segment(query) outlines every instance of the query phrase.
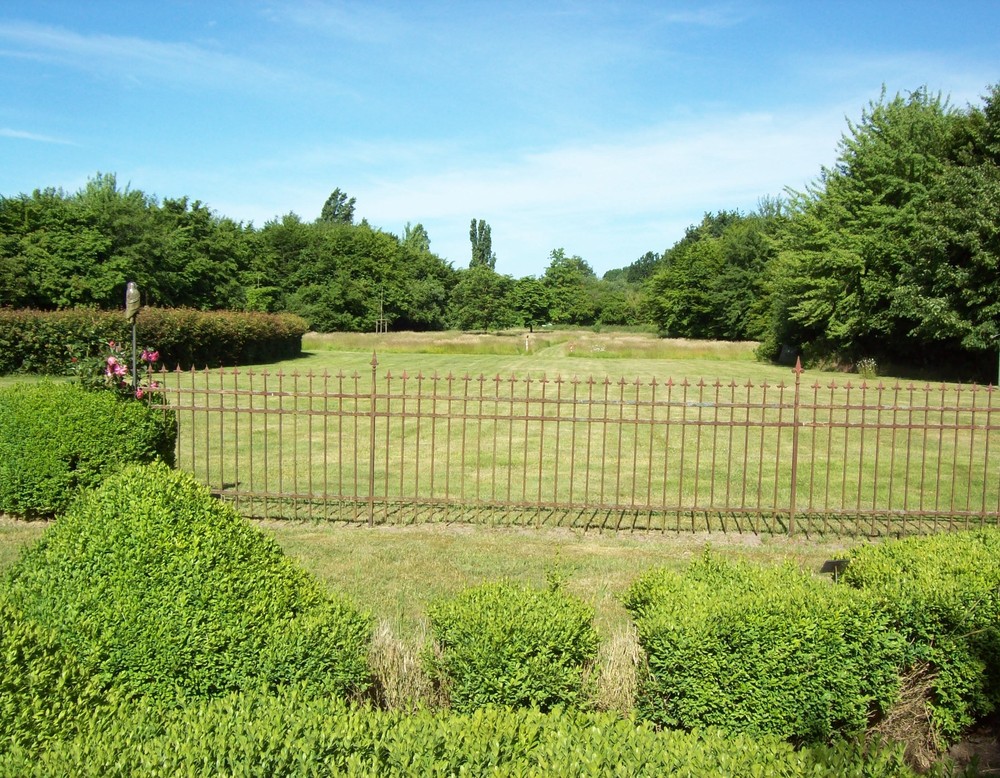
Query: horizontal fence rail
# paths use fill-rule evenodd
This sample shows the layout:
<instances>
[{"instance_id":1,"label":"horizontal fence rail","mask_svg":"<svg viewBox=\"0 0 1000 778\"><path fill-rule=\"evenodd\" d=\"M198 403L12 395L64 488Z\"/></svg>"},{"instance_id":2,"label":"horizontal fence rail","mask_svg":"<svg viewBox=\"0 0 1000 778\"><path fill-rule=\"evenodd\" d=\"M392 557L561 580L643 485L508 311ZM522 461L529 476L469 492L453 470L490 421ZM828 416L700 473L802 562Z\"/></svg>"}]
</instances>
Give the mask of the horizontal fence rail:
<instances>
[{"instance_id":1,"label":"horizontal fence rail","mask_svg":"<svg viewBox=\"0 0 1000 778\"><path fill-rule=\"evenodd\" d=\"M177 415L177 462L246 515L261 518L302 518L395 524L425 521L469 521L628 530L732 530L760 533L805 531L895 534L995 524L1000 514L1000 440L994 387L804 381L799 367L786 383L519 376L381 374L373 356L370 373L307 374L231 369L159 373L159 401Z\"/></svg>"}]
</instances>

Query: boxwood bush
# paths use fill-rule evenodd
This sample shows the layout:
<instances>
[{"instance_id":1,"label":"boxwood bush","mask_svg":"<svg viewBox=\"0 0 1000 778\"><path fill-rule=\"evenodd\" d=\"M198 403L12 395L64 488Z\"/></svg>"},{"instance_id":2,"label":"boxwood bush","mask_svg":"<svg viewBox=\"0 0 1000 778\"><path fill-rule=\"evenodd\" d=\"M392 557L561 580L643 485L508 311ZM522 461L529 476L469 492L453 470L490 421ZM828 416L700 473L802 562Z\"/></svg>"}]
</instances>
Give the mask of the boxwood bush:
<instances>
[{"instance_id":1,"label":"boxwood bush","mask_svg":"<svg viewBox=\"0 0 1000 778\"><path fill-rule=\"evenodd\" d=\"M122 709L119 716L102 720L36 754L17 749L0 760L0 775L61 775L134 778L171 775L282 776L510 776L745 776L833 778L916 778L905 765L899 750L865 749L846 743L797 750L779 739L729 735L715 731L688 733L661 730L614 715L561 710L546 714L534 710L488 707L466 714L422 710L407 714L346 705L336 699L310 698L294 690L276 696L253 693L235 694L170 711L147 701Z\"/></svg>"},{"instance_id":2,"label":"boxwood bush","mask_svg":"<svg viewBox=\"0 0 1000 778\"><path fill-rule=\"evenodd\" d=\"M854 548L841 582L875 595L892 626L907 636L908 664L927 663L933 693L927 703L938 739L944 745L956 740L968 727L1000 708L1000 529L984 528L974 531L910 538Z\"/></svg>"},{"instance_id":3,"label":"boxwood bush","mask_svg":"<svg viewBox=\"0 0 1000 778\"><path fill-rule=\"evenodd\" d=\"M640 577L629 589L623 601L634 618L648 664L648 675L640 686L640 713L660 725L690 729L717 727L754 736L770 735L810 743L863 734L871 716L887 710L895 698L903 649L901 636L889 629L886 617L869 596L813 577L789 565L766 567L724 561L708 554L682 573L658 568Z\"/></svg>"},{"instance_id":4,"label":"boxwood bush","mask_svg":"<svg viewBox=\"0 0 1000 778\"><path fill-rule=\"evenodd\" d=\"M369 684L367 658L372 620L343 599L326 593L319 583L285 556L276 542L261 533L191 478L160 463L144 466L129 466L78 500L9 571L7 596L29 621L49 630L107 685L131 697L148 696L166 701L210 697L238 690L304 685L315 693L345 696L363 693Z\"/></svg>"},{"instance_id":5,"label":"boxwood bush","mask_svg":"<svg viewBox=\"0 0 1000 778\"><path fill-rule=\"evenodd\" d=\"M0 512L29 517L46 517L61 513L80 490L96 486L102 479L131 462L147 463L156 460L173 463L176 428L173 416L160 410L153 411L141 402L125 401L109 392L90 392L77 385L43 382L35 385L17 384L0 390Z\"/></svg>"},{"instance_id":6,"label":"boxwood bush","mask_svg":"<svg viewBox=\"0 0 1000 778\"><path fill-rule=\"evenodd\" d=\"M17 746L32 754L47 742L73 730L79 720L93 715L94 711L105 702L104 690L98 680L77 662L75 658L60 642L52 631L24 619L11 604L0 598L0 753Z\"/></svg>"},{"instance_id":7,"label":"boxwood bush","mask_svg":"<svg viewBox=\"0 0 1000 778\"><path fill-rule=\"evenodd\" d=\"M503 580L483 584L431 605L429 615L437 652L430 661L432 675L443 683L455 711L465 712L490 704L537 708L544 711L558 705L573 705L581 694L585 668L596 656L598 639L593 623L594 609L556 587L537 589Z\"/></svg>"}]
</instances>

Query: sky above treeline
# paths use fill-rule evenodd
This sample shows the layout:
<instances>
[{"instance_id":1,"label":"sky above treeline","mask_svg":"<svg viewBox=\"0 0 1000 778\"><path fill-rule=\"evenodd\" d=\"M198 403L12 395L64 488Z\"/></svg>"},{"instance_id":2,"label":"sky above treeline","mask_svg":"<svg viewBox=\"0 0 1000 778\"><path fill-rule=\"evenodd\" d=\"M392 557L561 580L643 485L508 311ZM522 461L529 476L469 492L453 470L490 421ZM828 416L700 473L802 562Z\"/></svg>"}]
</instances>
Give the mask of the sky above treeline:
<instances>
[{"instance_id":1,"label":"sky above treeline","mask_svg":"<svg viewBox=\"0 0 1000 778\"><path fill-rule=\"evenodd\" d=\"M425 225L434 252L462 268L470 259L469 222L474 218L489 222L498 271L519 277L542 274L555 247L583 258L600 274L671 246L706 212L755 209L761 199L804 187L836 160L838 140L871 100L926 87L960 108L979 104L989 85L1000 82L1000 1L733 0L729 2L488 0L467 2L282 0L4 0L0 5L0 195L8 197L50 186L74 192L100 171L158 198L189 196L224 216L257 226L291 212L311 222L335 187L356 198L356 219L400 235L407 223Z\"/></svg>"}]
</instances>

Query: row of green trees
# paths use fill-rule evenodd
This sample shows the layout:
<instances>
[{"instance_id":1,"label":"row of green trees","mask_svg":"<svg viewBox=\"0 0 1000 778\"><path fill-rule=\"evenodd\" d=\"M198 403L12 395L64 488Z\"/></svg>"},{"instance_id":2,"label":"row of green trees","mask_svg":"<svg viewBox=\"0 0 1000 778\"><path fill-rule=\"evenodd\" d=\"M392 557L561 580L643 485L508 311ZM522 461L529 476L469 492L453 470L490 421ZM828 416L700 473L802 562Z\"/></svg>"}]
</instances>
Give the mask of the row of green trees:
<instances>
[{"instance_id":1,"label":"row of green trees","mask_svg":"<svg viewBox=\"0 0 1000 778\"><path fill-rule=\"evenodd\" d=\"M0 199L0 307L64 308L79 305L119 307L125 280L137 280L150 305L294 312L318 330L372 330L383 317L390 329L489 329L540 324L653 326L664 336L761 341L760 356L774 359L784 347L802 352L808 361L852 362L865 357L900 367L949 366L966 378L990 375L1000 341L1000 86L993 86L980 106L955 107L925 88L890 98L883 92L842 135L837 162L804 191L763 199L752 213L722 210L709 214L663 253L648 252L631 264L598 277L585 259L554 248L539 275L517 278L497 272L489 223L471 219L471 256L468 268L457 269L432 252L426 228L407 224L401 237L355 220L355 199L336 188L313 223L290 213L256 228L215 214L199 200L154 198L118 184L114 175L98 175L76 194L50 189Z\"/></svg>"},{"instance_id":2,"label":"row of green trees","mask_svg":"<svg viewBox=\"0 0 1000 778\"><path fill-rule=\"evenodd\" d=\"M145 304L158 306L295 312L318 331L371 330L382 316L392 329L422 330L447 328L488 329L554 322L580 324L638 322L637 311L624 312L619 285L600 281L586 262L555 249L543 277L518 279L497 273L488 222L471 222L472 259L468 269L457 269L432 252L425 227L407 224L401 237L373 227L365 220L355 224L355 200L337 188L328 198L318 219L308 223L292 212L256 228L217 215L201 202L185 198L160 200L119 184L113 174L99 174L77 193L47 189L0 199L0 307L58 309L80 306L119 307L126 280L135 280L143 291Z\"/></svg>"}]
</instances>

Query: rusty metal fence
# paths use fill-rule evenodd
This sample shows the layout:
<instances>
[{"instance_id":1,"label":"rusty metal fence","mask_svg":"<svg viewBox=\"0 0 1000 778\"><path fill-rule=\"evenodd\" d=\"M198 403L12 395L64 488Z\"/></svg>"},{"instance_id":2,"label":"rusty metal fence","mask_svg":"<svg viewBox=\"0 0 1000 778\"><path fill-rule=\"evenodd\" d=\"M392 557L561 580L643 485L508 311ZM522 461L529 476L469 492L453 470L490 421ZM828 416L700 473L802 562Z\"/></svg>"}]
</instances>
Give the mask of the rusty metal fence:
<instances>
[{"instance_id":1,"label":"rusty metal fence","mask_svg":"<svg viewBox=\"0 0 1000 778\"><path fill-rule=\"evenodd\" d=\"M304 374L237 369L160 373L162 404L174 410L178 424L177 462L247 516L397 524L434 521L635 530L898 534L996 524L1000 514L1000 412L994 387L836 382L810 384L797 367L785 383L519 376L381 374L374 355L370 373Z\"/></svg>"}]
</instances>

